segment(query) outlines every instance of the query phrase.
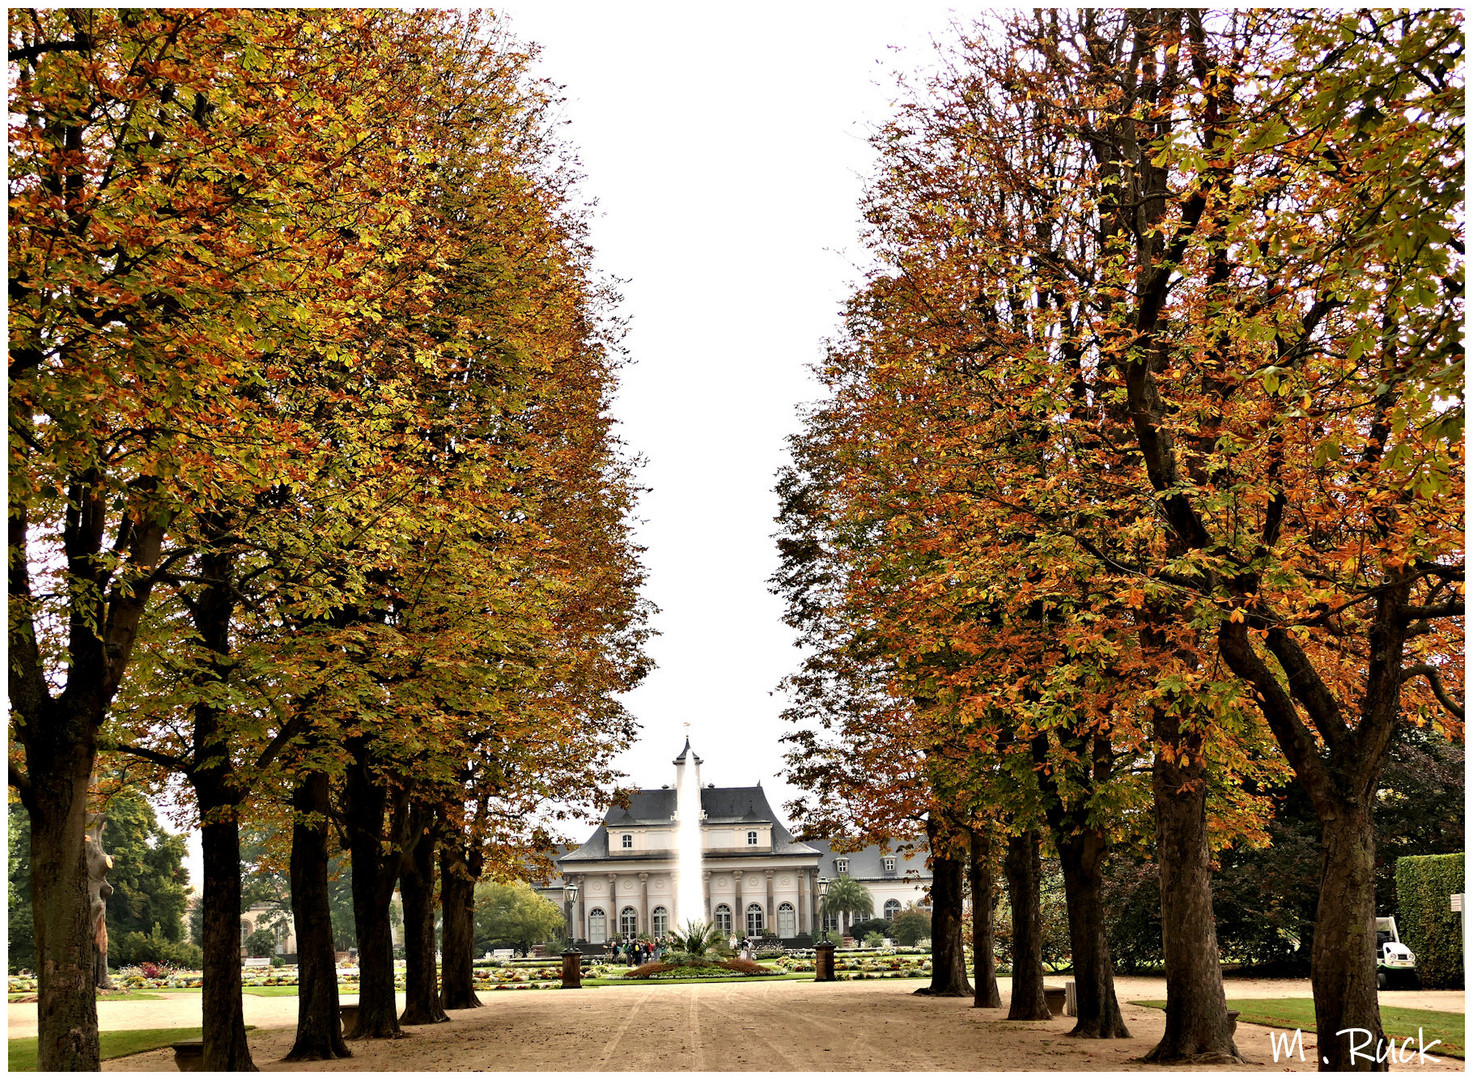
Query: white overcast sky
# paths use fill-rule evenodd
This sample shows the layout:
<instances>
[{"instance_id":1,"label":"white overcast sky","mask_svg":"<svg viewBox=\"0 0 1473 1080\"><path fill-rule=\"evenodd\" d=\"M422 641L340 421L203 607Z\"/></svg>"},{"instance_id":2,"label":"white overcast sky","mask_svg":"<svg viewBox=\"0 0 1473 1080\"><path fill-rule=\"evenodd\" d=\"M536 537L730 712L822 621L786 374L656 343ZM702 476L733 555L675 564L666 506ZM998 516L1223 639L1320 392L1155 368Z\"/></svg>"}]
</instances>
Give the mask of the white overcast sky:
<instances>
[{"instance_id":1,"label":"white overcast sky","mask_svg":"<svg viewBox=\"0 0 1473 1080\"><path fill-rule=\"evenodd\" d=\"M600 268L623 279L631 366L624 370L615 411L628 446L645 458L638 538L647 548L648 596L660 609L649 650L659 666L625 703L643 726L639 740L618 764L641 787L675 782L672 760L683 745L686 721L707 781L730 787L762 782L777 809L796 792L783 781L779 681L800 659L765 581L776 569L774 481L801 403L819 395L809 375L862 263L857 202L875 160L866 136L890 115L896 73L930 67L933 40L949 40L953 4L925 2L631 3L512 1L500 9L519 38L542 47L536 71L565 87L564 134L577 148L586 174L583 191L599 203L592 234Z\"/></svg>"},{"instance_id":2,"label":"white overcast sky","mask_svg":"<svg viewBox=\"0 0 1473 1080\"><path fill-rule=\"evenodd\" d=\"M950 40L954 6L930 0L718 4L592 0L512 0L499 10L520 40L541 46L535 73L564 86L563 135L577 150L584 170L583 195L598 201L591 235L601 270L622 279L629 355L615 407L623 440L645 460L638 539L646 548L647 595L660 609L649 651L659 666L625 703L643 727L639 739L616 763L636 786L674 785L674 759L689 732L705 781L727 786L764 785L776 811L797 792L782 779L783 701L775 687L800 659L765 582L776 568L774 483L800 404L819 395L808 374L863 263L857 202L875 160L866 137L891 114L896 74L930 67L933 40ZM195 833L190 860L194 881L202 880Z\"/></svg>"}]
</instances>

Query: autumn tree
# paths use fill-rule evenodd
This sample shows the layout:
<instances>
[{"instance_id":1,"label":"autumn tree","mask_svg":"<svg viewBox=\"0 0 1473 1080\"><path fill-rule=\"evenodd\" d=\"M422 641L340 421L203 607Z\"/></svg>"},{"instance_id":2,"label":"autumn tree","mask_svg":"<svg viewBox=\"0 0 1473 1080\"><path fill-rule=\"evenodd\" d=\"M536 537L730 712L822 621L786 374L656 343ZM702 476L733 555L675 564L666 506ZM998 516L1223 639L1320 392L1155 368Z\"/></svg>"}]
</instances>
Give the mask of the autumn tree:
<instances>
[{"instance_id":1,"label":"autumn tree","mask_svg":"<svg viewBox=\"0 0 1473 1080\"><path fill-rule=\"evenodd\" d=\"M566 182L565 154L539 134L546 93L523 83L526 57L505 38L433 13L68 13L12 19L12 114L28 121L12 139L12 431L11 518L12 702L22 762L12 759L12 781L40 822L34 850L54 860L83 809L71 777L86 772L140 625L149 644L148 678L129 694L110 742L188 780L205 826L205 1057L209 1068L250 1068L238 1003L239 821L286 760L303 779L297 813L318 844L326 822L320 778L345 774L334 745L359 743L359 805L390 768L425 765L425 791L447 799L450 757L465 749L464 696L492 688L478 716L520 694L546 703L533 726L567 699L556 680L581 677L577 717L596 777L632 729L611 698L643 673L638 564L623 521L633 493L605 413L613 367ZM42 977L43 1067L95 1065L95 1021L61 960ZM57 957L83 955L77 911L39 896ZM372 857L354 867L355 888L375 897L388 891ZM472 642L472 619L510 626ZM150 627L142 619L149 594L167 594ZM46 874L64 896L79 867L55 874ZM539 761L562 731L542 729ZM335 1009L313 1007L321 1025L336 1025Z\"/></svg>"},{"instance_id":2,"label":"autumn tree","mask_svg":"<svg viewBox=\"0 0 1473 1080\"><path fill-rule=\"evenodd\" d=\"M964 588L1012 589L1014 612L1036 597L1060 617L1056 634L1075 669L1086 661L1097 680L1093 702L1034 680L1018 700L991 695L993 705L1023 707L1032 740L1051 711L1095 714L1117 744L1133 711L1149 719L1169 974L1165 1060L1235 1054L1227 1035L1207 887L1210 767L1234 769L1250 758L1254 733L1225 665L1249 691L1298 777L1315 800L1327 851L1314 961L1318 1022L1378 1032L1370 963L1370 899L1357 868L1369 863L1368 799L1403 701L1430 720L1435 701L1461 720L1461 228L1452 214L1462 195L1457 121L1462 98L1456 16L1213 15L1198 12L1080 12L1017 17L1004 28L1003 46L967 39L955 64L878 139L889 166L877 186L872 219L892 278L873 293L899 297L864 329L868 338L905 335L911 343L870 347L875 366L864 376L878 388L854 430L895 432L889 491L924 476L927 514L896 529L900 580L918 578L917 545L899 534L943 519L966 527L930 535L931 551L945 554L911 592L922 598ZM1034 762L1057 777L1100 756L1103 726L1073 747L1077 723ZM1084 835L1055 812L1068 810L1063 788L1047 799L1061 856ZM1329 1055L1329 1068L1356 1065L1343 1039ZM909 611L905 627L947 626Z\"/></svg>"},{"instance_id":3,"label":"autumn tree","mask_svg":"<svg viewBox=\"0 0 1473 1080\"><path fill-rule=\"evenodd\" d=\"M140 13L77 10L17 13L11 20L10 302L11 306L10 641L14 744L11 779L32 815L40 989L40 1059L43 1069L98 1067L80 858L85 792L105 714L123 682L144 613L162 575L193 550L176 536L181 517L218 524L274 486L302 431L243 388L259 383L264 358L300 339L324 280L353 277L324 218L336 211L330 185L301 182L304 174L332 174L349 140L329 78L317 89L293 81L298 70L310 70L288 20L266 14L210 12ZM206 1053L214 1068L233 1061ZM285 83L302 90L283 101Z\"/></svg>"}]
</instances>

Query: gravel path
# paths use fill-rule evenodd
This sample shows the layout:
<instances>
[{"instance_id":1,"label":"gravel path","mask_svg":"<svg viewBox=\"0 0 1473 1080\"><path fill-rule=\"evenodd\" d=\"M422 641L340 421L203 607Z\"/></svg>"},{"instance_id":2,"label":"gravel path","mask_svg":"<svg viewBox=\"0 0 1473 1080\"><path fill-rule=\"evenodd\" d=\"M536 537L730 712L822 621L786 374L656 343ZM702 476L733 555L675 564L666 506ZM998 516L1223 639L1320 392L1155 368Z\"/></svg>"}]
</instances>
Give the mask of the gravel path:
<instances>
[{"instance_id":1,"label":"gravel path","mask_svg":"<svg viewBox=\"0 0 1473 1080\"><path fill-rule=\"evenodd\" d=\"M411 1029L400 1041L351 1042L354 1058L332 1063L285 1063L281 1060L291 1045L297 999L245 997L246 1022L258 1026L249 1036L255 1062L263 1071L769 1071L1148 1070L1139 1060L1162 1035L1163 1013L1126 1003L1165 997L1162 979L1120 977L1116 988L1132 1038L1121 1040L1077 1040L1066 1037L1072 1017L1034 1023L1007 1022L1004 1011L971 1009L970 999L933 999L912 994L920 980L884 980L823 984L801 981L589 988L575 991L482 992L483 1009L454 1011L451 1023ZM103 1029L199 1024L199 996L178 994L172 1000L98 1005ZM1313 1035L1305 1036L1305 1059L1273 1063L1267 1028L1240 1024L1237 1043L1253 1069L1313 1069L1315 1052ZM1228 980L1228 998L1310 996L1305 980ZM1383 994L1383 1004L1463 1011L1464 994L1456 991L1402 991ZM172 1052L158 1051L103 1063L105 1071L173 1071ZM34 1032L34 1005L11 1005L10 1037ZM1462 1060L1445 1058L1423 1070L1463 1071Z\"/></svg>"}]
</instances>

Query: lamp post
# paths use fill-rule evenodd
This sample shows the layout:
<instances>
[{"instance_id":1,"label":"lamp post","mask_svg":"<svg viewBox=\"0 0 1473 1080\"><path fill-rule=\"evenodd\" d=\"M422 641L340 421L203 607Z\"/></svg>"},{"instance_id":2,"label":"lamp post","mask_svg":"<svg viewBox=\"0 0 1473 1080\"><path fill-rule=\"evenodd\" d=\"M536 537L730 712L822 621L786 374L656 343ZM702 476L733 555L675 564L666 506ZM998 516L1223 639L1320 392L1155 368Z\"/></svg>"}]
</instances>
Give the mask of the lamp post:
<instances>
[{"instance_id":1,"label":"lamp post","mask_svg":"<svg viewBox=\"0 0 1473 1080\"><path fill-rule=\"evenodd\" d=\"M578 889L577 883L570 880L565 883L565 899L568 907L569 947L562 953L562 988L581 988L581 954L576 947L576 935L573 923L573 906L576 900Z\"/></svg>"},{"instance_id":2,"label":"lamp post","mask_svg":"<svg viewBox=\"0 0 1473 1080\"><path fill-rule=\"evenodd\" d=\"M834 951L835 947L833 943L825 940L815 944L815 981L836 981ZM820 876L817 883L820 900L820 912L822 912L823 901L827 894L829 883L827 878Z\"/></svg>"},{"instance_id":3,"label":"lamp post","mask_svg":"<svg viewBox=\"0 0 1473 1080\"><path fill-rule=\"evenodd\" d=\"M573 914L578 892L578 884L569 879L565 884L564 890L569 942L573 943L578 939Z\"/></svg>"}]
</instances>

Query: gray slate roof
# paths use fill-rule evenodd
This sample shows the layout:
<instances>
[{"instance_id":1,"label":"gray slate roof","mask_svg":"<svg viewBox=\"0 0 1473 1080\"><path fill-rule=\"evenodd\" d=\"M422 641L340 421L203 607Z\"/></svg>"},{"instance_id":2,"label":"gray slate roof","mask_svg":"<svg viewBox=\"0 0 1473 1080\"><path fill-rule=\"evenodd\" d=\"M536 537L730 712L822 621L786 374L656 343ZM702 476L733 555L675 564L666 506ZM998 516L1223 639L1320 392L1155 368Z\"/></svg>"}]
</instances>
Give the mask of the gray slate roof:
<instances>
[{"instance_id":1,"label":"gray slate roof","mask_svg":"<svg viewBox=\"0 0 1473 1080\"><path fill-rule=\"evenodd\" d=\"M879 845L872 845L853 852L835 852L829 840L807 840L808 845L820 851L819 873L832 879L838 876L836 859L848 859L848 876L857 880L887 880L914 879L929 880L934 876L926 864L926 853L924 848L908 856L893 849L882 854ZM894 872L885 872L882 859L886 857L894 857L896 861Z\"/></svg>"},{"instance_id":2,"label":"gray slate roof","mask_svg":"<svg viewBox=\"0 0 1473 1080\"><path fill-rule=\"evenodd\" d=\"M819 848L796 840L774 813L761 786L729 788L709 787L701 788L701 802L706 824L772 823L772 855L813 855L821 853ZM669 824L675 812L677 791L673 788L639 789L631 794L629 808L611 807L605 817L604 822L582 846L558 860L562 863L609 859L608 826Z\"/></svg>"}]
</instances>

